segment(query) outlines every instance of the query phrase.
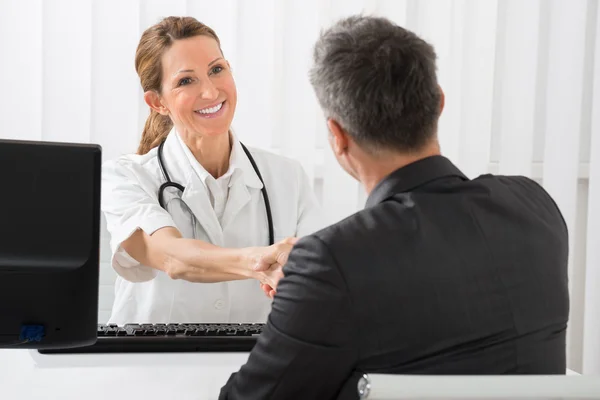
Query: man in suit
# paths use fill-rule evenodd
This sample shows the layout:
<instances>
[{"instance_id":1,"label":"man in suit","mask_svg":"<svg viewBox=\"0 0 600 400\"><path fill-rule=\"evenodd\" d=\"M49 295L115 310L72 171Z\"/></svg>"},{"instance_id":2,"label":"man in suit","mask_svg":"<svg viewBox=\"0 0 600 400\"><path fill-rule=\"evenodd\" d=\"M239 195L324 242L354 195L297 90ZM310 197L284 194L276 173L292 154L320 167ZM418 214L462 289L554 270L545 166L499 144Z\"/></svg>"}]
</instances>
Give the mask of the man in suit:
<instances>
[{"instance_id":1,"label":"man in suit","mask_svg":"<svg viewBox=\"0 0 600 400\"><path fill-rule=\"evenodd\" d=\"M565 374L565 338L569 306L567 282L568 237L566 226L553 200L539 185L528 178L486 175L471 180L441 154L437 138L437 122L444 105L444 96L437 82L434 49L416 35L381 18L351 16L325 31L316 44L310 79L327 120L331 146L340 165L363 185L369 195L364 210L297 242L283 270L285 276L279 283L268 322L246 364L232 376L221 392L222 399L327 399L342 395L357 398L356 390L341 392L345 384L356 371L401 374Z\"/></svg>"}]
</instances>

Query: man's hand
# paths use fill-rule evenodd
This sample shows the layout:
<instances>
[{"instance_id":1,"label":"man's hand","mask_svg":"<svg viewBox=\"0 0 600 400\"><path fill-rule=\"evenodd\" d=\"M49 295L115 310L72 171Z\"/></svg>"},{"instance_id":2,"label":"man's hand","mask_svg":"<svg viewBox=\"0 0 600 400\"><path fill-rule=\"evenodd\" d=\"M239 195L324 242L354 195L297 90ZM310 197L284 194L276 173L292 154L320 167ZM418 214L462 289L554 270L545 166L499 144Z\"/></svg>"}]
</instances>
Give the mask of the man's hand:
<instances>
[{"instance_id":1,"label":"man's hand","mask_svg":"<svg viewBox=\"0 0 600 400\"><path fill-rule=\"evenodd\" d=\"M298 238L287 238L269 247L257 258L253 269L258 272L260 276L261 288L269 298L273 298L276 292L276 288L279 281L283 276L282 269L286 262L294 244L297 242Z\"/></svg>"},{"instance_id":2,"label":"man's hand","mask_svg":"<svg viewBox=\"0 0 600 400\"><path fill-rule=\"evenodd\" d=\"M262 281L260 284L262 290L268 297L273 298L276 292L276 288L280 279L284 277L283 273L282 268L279 264L276 264L268 271L262 273L265 275L264 284Z\"/></svg>"}]
</instances>

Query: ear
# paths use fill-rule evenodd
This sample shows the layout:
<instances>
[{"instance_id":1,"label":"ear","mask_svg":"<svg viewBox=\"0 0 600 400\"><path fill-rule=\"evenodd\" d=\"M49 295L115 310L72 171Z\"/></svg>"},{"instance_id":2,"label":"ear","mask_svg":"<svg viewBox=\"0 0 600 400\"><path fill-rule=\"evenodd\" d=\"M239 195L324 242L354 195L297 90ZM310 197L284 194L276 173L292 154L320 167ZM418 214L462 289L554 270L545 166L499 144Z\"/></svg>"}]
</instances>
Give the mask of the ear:
<instances>
[{"instance_id":1,"label":"ear","mask_svg":"<svg viewBox=\"0 0 600 400\"><path fill-rule=\"evenodd\" d=\"M161 114L166 116L169 114L169 110L162 104L160 97L155 91L146 91L144 94L144 99L147 105L153 110Z\"/></svg>"},{"instance_id":2,"label":"ear","mask_svg":"<svg viewBox=\"0 0 600 400\"><path fill-rule=\"evenodd\" d=\"M437 87L439 87L440 95L440 115L441 115L444 109L445 105L445 96L444 92L440 86Z\"/></svg>"},{"instance_id":3,"label":"ear","mask_svg":"<svg viewBox=\"0 0 600 400\"><path fill-rule=\"evenodd\" d=\"M330 142L333 150L336 155L341 155L347 152L349 141L349 137L347 133L336 120L332 119L328 119L327 124L330 134Z\"/></svg>"}]
</instances>

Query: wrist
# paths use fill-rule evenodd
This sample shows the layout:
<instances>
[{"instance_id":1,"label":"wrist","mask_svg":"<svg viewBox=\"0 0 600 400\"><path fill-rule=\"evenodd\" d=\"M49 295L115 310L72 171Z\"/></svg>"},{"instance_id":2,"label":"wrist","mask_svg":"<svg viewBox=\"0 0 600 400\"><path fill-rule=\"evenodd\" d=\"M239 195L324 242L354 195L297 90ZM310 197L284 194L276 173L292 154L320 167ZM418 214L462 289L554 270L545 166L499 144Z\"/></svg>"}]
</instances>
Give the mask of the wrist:
<instances>
[{"instance_id":1,"label":"wrist","mask_svg":"<svg viewBox=\"0 0 600 400\"><path fill-rule=\"evenodd\" d=\"M247 278L252 279L258 279L260 274L260 273L254 270L254 266L256 262L254 259L254 252L251 250L254 248L242 248L234 250L233 257L234 257L232 265L235 265L236 273Z\"/></svg>"}]
</instances>

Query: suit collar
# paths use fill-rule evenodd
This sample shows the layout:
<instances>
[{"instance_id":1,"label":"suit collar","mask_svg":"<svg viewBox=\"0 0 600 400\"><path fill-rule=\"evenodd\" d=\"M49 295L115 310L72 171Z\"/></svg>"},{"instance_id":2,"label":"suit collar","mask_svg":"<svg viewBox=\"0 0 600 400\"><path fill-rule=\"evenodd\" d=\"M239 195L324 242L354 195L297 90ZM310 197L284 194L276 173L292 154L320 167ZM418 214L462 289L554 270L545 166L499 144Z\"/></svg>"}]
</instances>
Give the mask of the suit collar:
<instances>
[{"instance_id":1,"label":"suit collar","mask_svg":"<svg viewBox=\"0 0 600 400\"><path fill-rule=\"evenodd\" d=\"M368 197L365 208L369 208L382 202L394 195L400 193L409 192L432 181L440 178L454 176L467 180L467 177L448 159L442 156L432 156L417 161L400 168L390 174L377 184Z\"/></svg>"}]
</instances>

